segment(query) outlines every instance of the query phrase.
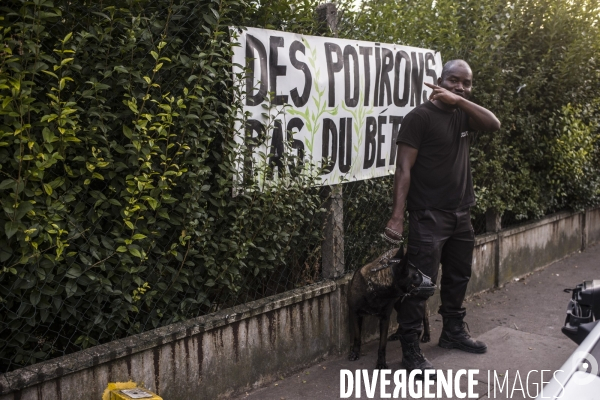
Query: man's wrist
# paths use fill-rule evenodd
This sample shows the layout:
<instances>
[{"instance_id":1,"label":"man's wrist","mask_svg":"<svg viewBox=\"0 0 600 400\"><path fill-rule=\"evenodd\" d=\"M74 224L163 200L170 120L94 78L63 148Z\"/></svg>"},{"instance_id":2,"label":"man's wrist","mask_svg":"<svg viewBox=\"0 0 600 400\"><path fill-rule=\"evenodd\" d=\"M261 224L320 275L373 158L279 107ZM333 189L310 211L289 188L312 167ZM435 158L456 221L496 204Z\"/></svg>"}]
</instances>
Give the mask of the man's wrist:
<instances>
[{"instance_id":1,"label":"man's wrist","mask_svg":"<svg viewBox=\"0 0 600 400\"><path fill-rule=\"evenodd\" d=\"M403 209L401 210L397 210L392 212L392 214L391 219L395 221L404 221L404 211Z\"/></svg>"}]
</instances>

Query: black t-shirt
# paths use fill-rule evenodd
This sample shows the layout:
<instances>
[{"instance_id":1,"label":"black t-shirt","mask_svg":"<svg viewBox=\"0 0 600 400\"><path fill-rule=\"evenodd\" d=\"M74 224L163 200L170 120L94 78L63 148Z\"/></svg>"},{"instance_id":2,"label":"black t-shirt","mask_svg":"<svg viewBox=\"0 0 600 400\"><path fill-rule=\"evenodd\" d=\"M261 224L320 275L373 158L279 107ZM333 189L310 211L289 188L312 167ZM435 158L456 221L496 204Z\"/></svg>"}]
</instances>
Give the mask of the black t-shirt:
<instances>
[{"instance_id":1,"label":"black t-shirt","mask_svg":"<svg viewBox=\"0 0 600 400\"><path fill-rule=\"evenodd\" d=\"M428 101L408 113L403 120L398 136L397 141L405 143L419 150L414 166L411 170L411 181L407 201L407 210L434 209L449 211L465 209L475 204L469 156L469 148L470 142L468 130L468 115L462 110L458 108L453 111L444 111Z\"/></svg>"}]
</instances>

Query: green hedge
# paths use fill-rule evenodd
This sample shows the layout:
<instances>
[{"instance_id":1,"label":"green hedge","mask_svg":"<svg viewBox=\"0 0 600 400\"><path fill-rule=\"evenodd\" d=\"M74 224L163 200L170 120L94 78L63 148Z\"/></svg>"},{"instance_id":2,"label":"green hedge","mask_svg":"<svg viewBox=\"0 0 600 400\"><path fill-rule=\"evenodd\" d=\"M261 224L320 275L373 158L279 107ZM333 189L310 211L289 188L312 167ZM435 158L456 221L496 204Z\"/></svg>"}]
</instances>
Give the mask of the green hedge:
<instances>
[{"instance_id":1,"label":"green hedge","mask_svg":"<svg viewBox=\"0 0 600 400\"><path fill-rule=\"evenodd\" d=\"M481 213L493 208L501 213L508 210L520 217L535 217L564 208L580 209L600 203L600 59L600 28L599 24L600 6L596 0L569 1L557 0L519 0L508 3L502 0L400 0L384 2L374 0L362 2L361 10L352 16L355 22L340 34L349 37L430 48L440 51L444 60L462 58L469 62L474 72L474 101L493 110L502 122L502 130L492 134L480 134L471 151L478 204L475 211Z\"/></svg>"},{"instance_id":2,"label":"green hedge","mask_svg":"<svg viewBox=\"0 0 600 400\"><path fill-rule=\"evenodd\" d=\"M261 15L259 5L233 1L144 0L84 2L37 0L33 1L3 1L0 24L0 200L3 210L0 216L0 372L218 309L274 290L268 279L274 274L292 285L314 276L318 265L308 264L304 269L280 271L288 264L306 262L297 255L299 249L318 246L321 238L321 199L309 176L262 185L250 175L233 189L235 171L248 153L248 148L233 141L234 122L240 118L232 79L232 49L228 26L251 22L252 15ZM270 16L282 15L290 8L281 2Z\"/></svg>"},{"instance_id":3,"label":"green hedge","mask_svg":"<svg viewBox=\"0 0 600 400\"><path fill-rule=\"evenodd\" d=\"M279 180L265 187L250 174L234 188L234 175L249 155L249 149L232 141L238 107L233 82L229 26L245 25L312 34L329 34L313 18L317 1L151 0L93 1L6 0L0 5L0 205L0 372L208 312L319 279L319 257L323 218L322 199L309 176ZM479 135L472 152L479 212L492 208L530 217L568 206L576 208L597 204L600 195L599 104L600 74L595 56L600 48L597 4L590 0L575 2L521 0L509 7L502 0L466 1L381 1L365 1L359 10L341 12L339 36L440 49L445 60L457 57L469 60L475 73L475 100L495 111L504 125L500 133ZM372 222L373 201L389 208L390 178L345 185L346 255L351 265L359 265L379 250L373 245L384 221Z\"/></svg>"}]
</instances>

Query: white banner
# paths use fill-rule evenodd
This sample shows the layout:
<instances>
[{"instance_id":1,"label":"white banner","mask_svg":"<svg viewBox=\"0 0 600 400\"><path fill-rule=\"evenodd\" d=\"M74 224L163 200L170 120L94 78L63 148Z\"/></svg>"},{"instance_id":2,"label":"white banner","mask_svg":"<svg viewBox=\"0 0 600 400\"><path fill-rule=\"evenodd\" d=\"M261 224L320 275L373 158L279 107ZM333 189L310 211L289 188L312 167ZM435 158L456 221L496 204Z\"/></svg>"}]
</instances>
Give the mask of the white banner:
<instances>
[{"instance_id":1,"label":"white banner","mask_svg":"<svg viewBox=\"0 0 600 400\"><path fill-rule=\"evenodd\" d=\"M333 184L393 174L395 168L396 138L403 118L409 111L426 100L431 90L423 82L436 84L442 69L441 53L425 49L398 45L303 35L248 27L236 39L240 45L234 48L233 62L251 71L242 83L244 113L249 113L245 128L238 126L238 141L246 140L255 143L259 137L266 139L254 149L256 162L269 162L277 168L285 168L279 157L288 150L308 162L327 167L321 176L323 184ZM243 72L238 65L233 72Z\"/></svg>"}]
</instances>

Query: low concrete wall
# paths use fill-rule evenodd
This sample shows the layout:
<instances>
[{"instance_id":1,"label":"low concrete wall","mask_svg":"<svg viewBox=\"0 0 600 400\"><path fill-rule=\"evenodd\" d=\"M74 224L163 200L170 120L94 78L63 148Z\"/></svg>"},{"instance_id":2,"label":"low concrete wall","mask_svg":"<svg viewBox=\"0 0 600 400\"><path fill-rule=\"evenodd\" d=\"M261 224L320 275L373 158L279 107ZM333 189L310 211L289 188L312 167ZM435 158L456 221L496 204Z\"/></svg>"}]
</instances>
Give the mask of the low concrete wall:
<instances>
[{"instance_id":1,"label":"low concrete wall","mask_svg":"<svg viewBox=\"0 0 600 400\"><path fill-rule=\"evenodd\" d=\"M99 399L108 382L132 380L170 400L181 400L223 398L273 380L313 363L331 353L338 353L340 340L340 303L341 291L338 283L344 285L347 279L342 279L337 282L329 281L250 303L106 344L8 373L0 376L0 400L51 399Z\"/></svg>"},{"instance_id":2,"label":"low concrete wall","mask_svg":"<svg viewBox=\"0 0 600 400\"><path fill-rule=\"evenodd\" d=\"M535 222L499 232L499 243L500 249L498 275L498 283L503 284L515 277L522 276L562 258L582 248L582 213L559 213Z\"/></svg>"},{"instance_id":3,"label":"low concrete wall","mask_svg":"<svg viewBox=\"0 0 600 400\"><path fill-rule=\"evenodd\" d=\"M600 207L595 209L591 209L586 211L585 216L585 225L586 229L585 234L585 240L584 245L585 247L599 243L600 243Z\"/></svg>"},{"instance_id":4,"label":"low concrete wall","mask_svg":"<svg viewBox=\"0 0 600 400\"><path fill-rule=\"evenodd\" d=\"M346 295L351 274L341 278L298 289L205 316L182 322L0 375L0 400L99 399L108 382L132 380L170 400L187 400L211 398L225 398L268 383L313 363L329 355L344 353L349 349L349 328L347 318ZM473 261L473 274L467 290L470 295L494 287L562 258L584 246L600 242L600 208L580 213L561 213L518 227L477 237ZM367 341L378 338L377 325L374 319L366 318L362 340ZM437 294L429 301L430 313L438 312L439 298ZM390 332L397 327L393 323Z\"/></svg>"},{"instance_id":5,"label":"low concrete wall","mask_svg":"<svg viewBox=\"0 0 600 400\"><path fill-rule=\"evenodd\" d=\"M485 234L477 237L473 257L472 275L467 290L467 295L471 295L491 288L495 286L497 281L497 268L496 264L498 247L497 234Z\"/></svg>"}]
</instances>

